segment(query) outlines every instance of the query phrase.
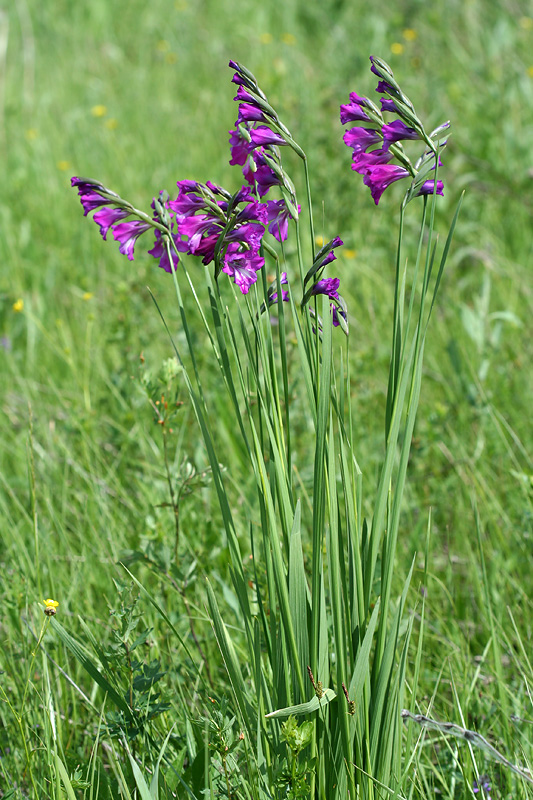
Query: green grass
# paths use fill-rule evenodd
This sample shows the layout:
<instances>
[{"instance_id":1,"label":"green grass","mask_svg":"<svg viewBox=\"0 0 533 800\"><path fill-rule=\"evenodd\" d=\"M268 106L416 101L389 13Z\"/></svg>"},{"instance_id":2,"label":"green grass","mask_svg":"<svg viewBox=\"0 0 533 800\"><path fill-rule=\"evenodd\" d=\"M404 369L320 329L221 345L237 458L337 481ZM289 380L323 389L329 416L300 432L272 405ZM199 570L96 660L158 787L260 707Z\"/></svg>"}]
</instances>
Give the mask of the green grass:
<instances>
[{"instance_id":1,"label":"green grass","mask_svg":"<svg viewBox=\"0 0 533 800\"><path fill-rule=\"evenodd\" d=\"M377 208L350 167L349 151L342 144L337 106L353 91L371 93L368 54L383 55L430 126L450 117L454 126L443 169L447 193L437 215L437 228L444 231L462 191L467 191L426 349L422 392L400 524L395 590L399 592L416 553L408 610L415 620L407 673L413 675L424 586L424 630L415 710L477 730L514 763L531 761L531 620L532 454L530 417L533 295L530 269L532 248L529 143L533 124L532 23L524 3L506 7L492 2L403 3L377 8L339 1L273 4L126 0L46 4L26 0L9 5L0 20L7 47L4 73L0 72L0 138L3 180L0 189L0 334L10 345L0 351L1 378L0 521L0 583L5 604L0 624L0 797L59 797L77 765L94 777L85 797L115 797L121 782L133 793L134 770L119 743L106 735L100 712L115 710L59 636L49 629L33 664L32 655L43 618L37 603L48 596L60 600L59 621L95 657L89 637L108 647L128 596L114 582L130 584L123 560L167 618L141 593L138 629L151 628L141 658L162 663L162 699L172 706L153 723L153 738L131 752L143 767L153 766L174 721L168 750L179 773L186 764L195 793L203 790L204 737L239 740L215 715L229 689L207 613L206 574L231 631L238 661L246 663L245 644L228 568L229 549L209 472L181 502L179 569L173 563L175 525L168 499L162 436L143 388L142 372L157 373L172 351L147 288L149 284L179 345L185 344L170 279L144 254L129 262L82 217L69 175L92 175L144 208L158 190L184 178L209 179L237 189L241 174L228 165L227 132L237 116L228 58L249 66L310 158L317 234L341 236L352 253L337 262L350 315L351 400L358 460L366 489L374 488L384 451L383 436L394 285L394 253L399 193L391 188ZM493 797L527 797L531 790L477 750L473 766L467 745L428 733L417 754L414 796L468 797L475 772L491 774ZM199 327L194 333L232 500L243 554L248 555L248 522L255 485ZM178 383L179 412L173 422L176 469L187 459L200 474L209 466L185 387ZM296 404L294 440L309 451L309 466L299 469L303 506L313 475L309 420ZM30 784L23 741L30 745L39 793ZM431 520L427 572L423 562L430 508ZM195 681L201 649L209 666ZM296 346L289 341L288 362L297 368ZM255 580L251 561L245 559L244 577ZM404 39L405 28L416 30L416 40ZM393 43L403 44L403 54L390 53ZM96 105L106 105L104 116L93 116ZM12 310L19 297L24 311Z\"/></svg>"}]
</instances>

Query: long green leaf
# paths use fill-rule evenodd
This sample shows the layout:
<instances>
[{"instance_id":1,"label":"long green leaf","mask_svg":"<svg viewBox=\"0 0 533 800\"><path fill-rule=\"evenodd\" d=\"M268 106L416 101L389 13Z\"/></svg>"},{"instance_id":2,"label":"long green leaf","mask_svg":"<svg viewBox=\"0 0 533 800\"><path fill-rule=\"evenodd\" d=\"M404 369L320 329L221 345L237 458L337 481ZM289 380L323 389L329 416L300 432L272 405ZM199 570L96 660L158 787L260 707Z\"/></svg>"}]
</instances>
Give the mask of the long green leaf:
<instances>
[{"instance_id":1,"label":"long green leaf","mask_svg":"<svg viewBox=\"0 0 533 800\"><path fill-rule=\"evenodd\" d=\"M309 714L319 710L337 697L336 692L328 687L320 699L315 695L310 701L270 712L266 716L266 718L285 718L291 715L300 716Z\"/></svg>"}]
</instances>

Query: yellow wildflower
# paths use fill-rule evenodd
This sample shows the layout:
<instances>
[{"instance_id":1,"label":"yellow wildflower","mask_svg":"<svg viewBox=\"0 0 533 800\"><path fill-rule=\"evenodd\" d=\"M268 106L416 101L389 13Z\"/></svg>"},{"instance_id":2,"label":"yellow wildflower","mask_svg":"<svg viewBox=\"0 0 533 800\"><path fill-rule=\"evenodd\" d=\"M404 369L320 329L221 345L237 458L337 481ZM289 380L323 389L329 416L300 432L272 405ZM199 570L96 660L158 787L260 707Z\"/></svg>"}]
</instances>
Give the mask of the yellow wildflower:
<instances>
[{"instance_id":1,"label":"yellow wildflower","mask_svg":"<svg viewBox=\"0 0 533 800\"><path fill-rule=\"evenodd\" d=\"M44 601L45 608L44 609L44 613L48 616L53 616L56 614L56 610L60 604L58 602L50 598Z\"/></svg>"},{"instance_id":2,"label":"yellow wildflower","mask_svg":"<svg viewBox=\"0 0 533 800\"><path fill-rule=\"evenodd\" d=\"M110 130L115 130L118 126L118 120L114 118L109 118L105 123L105 127Z\"/></svg>"},{"instance_id":3,"label":"yellow wildflower","mask_svg":"<svg viewBox=\"0 0 533 800\"><path fill-rule=\"evenodd\" d=\"M417 31L411 28L405 28L402 33L403 38L407 41L414 41L417 37L418 35Z\"/></svg>"},{"instance_id":4,"label":"yellow wildflower","mask_svg":"<svg viewBox=\"0 0 533 800\"><path fill-rule=\"evenodd\" d=\"M520 22L519 23L521 28L525 30L532 30L533 28L533 18L525 16L520 18Z\"/></svg>"},{"instance_id":5,"label":"yellow wildflower","mask_svg":"<svg viewBox=\"0 0 533 800\"><path fill-rule=\"evenodd\" d=\"M70 162L66 160L59 160L56 164L57 168L62 171L66 171L66 170L70 169Z\"/></svg>"},{"instance_id":6,"label":"yellow wildflower","mask_svg":"<svg viewBox=\"0 0 533 800\"><path fill-rule=\"evenodd\" d=\"M390 48L391 52L395 55L401 55L404 51L404 47L403 43L395 42L391 44Z\"/></svg>"},{"instance_id":7,"label":"yellow wildflower","mask_svg":"<svg viewBox=\"0 0 533 800\"><path fill-rule=\"evenodd\" d=\"M289 33L284 33L281 38L283 43L291 46L295 44L296 42L296 38L293 34Z\"/></svg>"},{"instance_id":8,"label":"yellow wildflower","mask_svg":"<svg viewBox=\"0 0 533 800\"><path fill-rule=\"evenodd\" d=\"M24 307L24 302L23 300L19 298L14 302L12 307L14 312L18 313L22 311Z\"/></svg>"},{"instance_id":9,"label":"yellow wildflower","mask_svg":"<svg viewBox=\"0 0 533 800\"><path fill-rule=\"evenodd\" d=\"M264 44L270 44L272 41L272 34L265 32L260 35L260 42Z\"/></svg>"},{"instance_id":10,"label":"yellow wildflower","mask_svg":"<svg viewBox=\"0 0 533 800\"><path fill-rule=\"evenodd\" d=\"M25 134L26 138L28 141L32 141L36 139L38 135L38 131L34 128L30 128L26 130Z\"/></svg>"},{"instance_id":11,"label":"yellow wildflower","mask_svg":"<svg viewBox=\"0 0 533 800\"><path fill-rule=\"evenodd\" d=\"M92 299L93 297L94 296L92 292L84 292L82 296L83 300L88 301Z\"/></svg>"},{"instance_id":12,"label":"yellow wildflower","mask_svg":"<svg viewBox=\"0 0 533 800\"><path fill-rule=\"evenodd\" d=\"M107 113L107 108L105 105L99 104L94 106L93 106L91 110L92 115L96 117L102 117L106 115Z\"/></svg>"},{"instance_id":13,"label":"yellow wildflower","mask_svg":"<svg viewBox=\"0 0 533 800\"><path fill-rule=\"evenodd\" d=\"M528 67L527 72L528 76L533 78L533 66L529 66L531 67Z\"/></svg>"}]
</instances>

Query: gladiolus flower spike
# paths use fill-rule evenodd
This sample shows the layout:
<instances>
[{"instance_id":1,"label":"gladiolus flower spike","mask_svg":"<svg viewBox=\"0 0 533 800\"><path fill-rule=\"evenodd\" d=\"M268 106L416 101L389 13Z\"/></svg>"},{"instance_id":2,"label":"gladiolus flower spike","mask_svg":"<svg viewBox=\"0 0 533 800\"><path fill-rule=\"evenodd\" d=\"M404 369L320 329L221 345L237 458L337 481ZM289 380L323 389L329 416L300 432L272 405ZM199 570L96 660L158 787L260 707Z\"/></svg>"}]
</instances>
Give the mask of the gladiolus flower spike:
<instances>
[{"instance_id":1,"label":"gladiolus flower spike","mask_svg":"<svg viewBox=\"0 0 533 800\"><path fill-rule=\"evenodd\" d=\"M71 178L71 185L77 189L85 215L94 212L94 219L104 240L112 238L118 243L120 252L133 262L137 243L150 229L156 240L149 252L157 261L160 268L170 273L175 272L182 254L199 257L205 266L213 264L215 281L222 273L229 276L244 295L258 280L258 274L265 264L264 252L275 252L265 239L267 233L281 244L288 238L290 220L297 220L300 212L293 183L283 169L279 148L289 147L304 159L305 155L268 101L252 73L232 60L229 65L234 71L232 82L238 86L234 100L239 104L235 130L230 131L231 164L241 166L245 182L234 194L209 181L202 183L192 180L178 181L175 200L162 191L151 201L151 215L137 209L99 181L77 177ZM307 305L313 295L325 294L330 298L334 325L341 325L346 332L346 305L338 293L338 279L323 277L324 267L336 258L334 250L342 244L340 237L335 237L318 252L305 278L302 308L307 314ZM383 141L383 135L373 130L383 125L383 115L372 101L352 93L348 104L342 113L344 122L364 122L371 127L366 129L355 128L346 134L346 142L367 158L369 143ZM272 286L262 307L288 301L287 274L282 273L279 281ZM282 199L265 199L265 195L277 186ZM391 157L388 150L379 163L386 163ZM397 133L393 127L390 134L396 140Z\"/></svg>"},{"instance_id":2,"label":"gladiolus flower spike","mask_svg":"<svg viewBox=\"0 0 533 800\"><path fill-rule=\"evenodd\" d=\"M346 145L352 149L352 169L363 176L363 183L370 188L372 197L377 206L384 191L394 182L410 178L411 182L403 201L404 205L416 196L435 194L443 195L443 181L431 178L432 171L436 173L441 164L439 155L448 140L439 138L440 134L449 128L449 122L445 122L428 135L411 102L401 89L388 65L378 57L370 56L371 70L379 79L376 91L386 96L380 98L381 112L367 98L361 97L354 92L350 93L350 103L340 106L340 117L342 125L352 122L364 123L346 131L343 138ZM424 151L414 166L403 150L402 141L421 140L425 145ZM383 120L382 112L394 114L399 118L389 123Z\"/></svg>"}]
</instances>

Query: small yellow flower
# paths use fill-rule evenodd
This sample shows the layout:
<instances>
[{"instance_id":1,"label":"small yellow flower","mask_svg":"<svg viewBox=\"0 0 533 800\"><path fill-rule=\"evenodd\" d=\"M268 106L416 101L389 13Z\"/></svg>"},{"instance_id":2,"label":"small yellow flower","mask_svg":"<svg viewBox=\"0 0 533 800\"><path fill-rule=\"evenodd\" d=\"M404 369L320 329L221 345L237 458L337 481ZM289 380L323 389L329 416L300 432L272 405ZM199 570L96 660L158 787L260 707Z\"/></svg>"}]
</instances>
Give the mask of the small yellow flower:
<instances>
[{"instance_id":1,"label":"small yellow flower","mask_svg":"<svg viewBox=\"0 0 533 800\"><path fill-rule=\"evenodd\" d=\"M91 112L94 117L102 117L106 115L107 113L107 108L105 105L99 104L92 107Z\"/></svg>"},{"instance_id":2,"label":"small yellow flower","mask_svg":"<svg viewBox=\"0 0 533 800\"><path fill-rule=\"evenodd\" d=\"M92 292L84 292L83 296L82 294L82 299L86 301L88 301L92 299L94 295L93 294Z\"/></svg>"},{"instance_id":3,"label":"small yellow flower","mask_svg":"<svg viewBox=\"0 0 533 800\"><path fill-rule=\"evenodd\" d=\"M13 303L12 307L13 311L17 313L22 312L22 311L24 307L24 302L23 300L19 298Z\"/></svg>"},{"instance_id":4,"label":"small yellow flower","mask_svg":"<svg viewBox=\"0 0 533 800\"><path fill-rule=\"evenodd\" d=\"M323 245L324 245L325 241L326 241L323 236L320 235L315 237L315 244L320 247Z\"/></svg>"},{"instance_id":5,"label":"small yellow flower","mask_svg":"<svg viewBox=\"0 0 533 800\"><path fill-rule=\"evenodd\" d=\"M44 609L44 613L48 616L54 616L59 605L60 604L56 601L50 598L44 601L45 608Z\"/></svg>"},{"instance_id":6,"label":"small yellow flower","mask_svg":"<svg viewBox=\"0 0 533 800\"><path fill-rule=\"evenodd\" d=\"M166 54L165 59L165 63L171 65L176 63L178 59L178 58L177 54L173 52L170 52Z\"/></svg>"},{"instance_id":7,"label":"small yellow flower","mask_svg":"<svg viewBox=\"0 0 533 800\"><path fill-rule=\"evenodd\" d=\"M163 53L168 51L170 49L170 45L168 41L163 39L157 42L156 47L158 51Z\"/></svg>"},{"instance_id":8,"label":"small yellow flower","mask_svg":"<svg viewBox=\"0 0 533 800\"><path fill-rule=\"evenodd\" d=\"M269 44L271 43L273 38L271 34L267 32L260 34L260 42L263 44Z\"/></svg>"},{"instance_id":9,"label":"small yellow flower","mask_svg":"<svg viewBox=\"0 0 533 800\"><path fill-rule=\"evenodd\" d=\"M524 16L520 19L519 23L521 28L525 30L532 30L533 28L533 18Z\"/></svg>"},{"instance_id":10,"label":"small yellow flower","mask_svg":"<svg viewBox=\"0 0 533 800\"><path fill-rule=\"evenodd\" d=\"M343 252L344 257L348 259L355 259L357 255L357 251L353 249L345 249Z\"/></svg>"},{"instance_id":11,"label":"small yellow flower","mask_svg":"<svg viewBox=\"0 0 533 800\"><path fill-rule=\"evenodd\" d=\"M533 78L533 66L529 66L527 70L527 73L529 77Z\"/></svg>"},{"instance_id":12,"label":"small yellow flower","mask_svg":"<svg viewBox=\"0 0 533 800\"><path fill-rule=\"evenodd\" d=\"M109 130L115 130L118 126L118 120L114 118L108 118L105 123L105 127Z\"/></svg>"},{"instance_id":13,"label":"small yellow flower","mask_svg":"<svg viewBox=\"0 0 533 800\"><path fill-rule=\"evenodd\" d=\"M30 128L26 130L25 134L27 141L31 141L35 140L38 136L38 132L35 128Z\"/></svg>"},{"instance_id":14,"label":"small yellow flower","mask_svg":"<svg viewBox=\"0 0 533 800\"><path fill-rule=\"evenodd\" d=\"M284 44L291 45L291 46L295 44L296 42L296 38L293 34L289 33L286 33L282 34L281 39Z\"/></svg>"},{"instance_id":15,"label":"small yellow flower","mask_svg":"<svg viewBox=\"0 0 533 800\"><path fill-rule=\"evenodd\" d=\"M61 171L65 171L69 169L70 169L70 162L66 160L59 160L56 164L57 168Z\"/></svg>"},{"instance_id":16,"label":"small yellow flower","mask_svg":"<svg viewBox=\"0 0 533 800\"><path fill-rule=\"evenodd\" d=\"M395 55L401 55L404 51L404 47L403 43L395 42L391 44L390 48L391 52Z\"/></svg>"},{"instance_id":17,"label":"small yellow flower","mask_svg":"<svg viewBox=\"0 0 533 800\"><path fill-rule=\"evenodd\" d=\"M405 28L402 32L402 34L403 38L407 41L413 41L417 39L418 35L417 31L411 28Z\"/></svg>"}]
</instances>

